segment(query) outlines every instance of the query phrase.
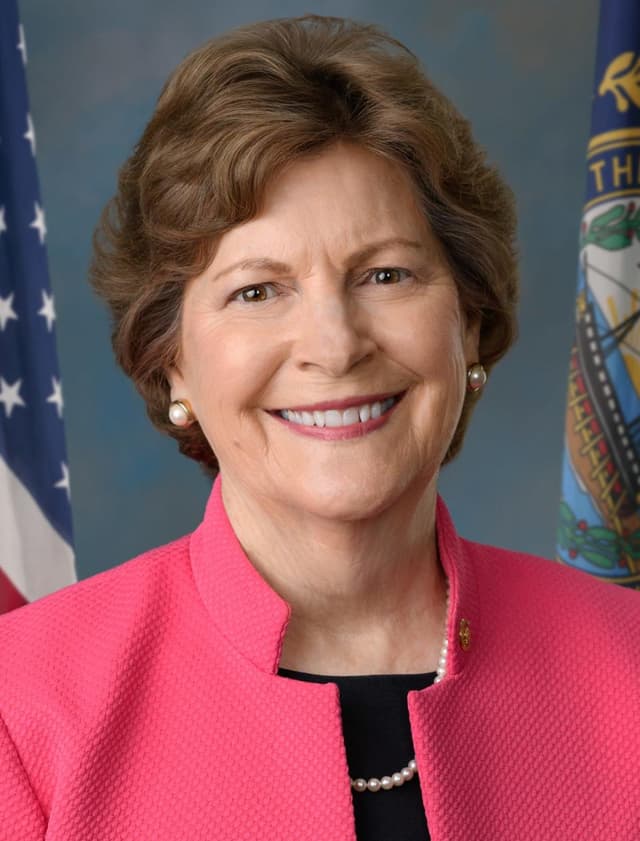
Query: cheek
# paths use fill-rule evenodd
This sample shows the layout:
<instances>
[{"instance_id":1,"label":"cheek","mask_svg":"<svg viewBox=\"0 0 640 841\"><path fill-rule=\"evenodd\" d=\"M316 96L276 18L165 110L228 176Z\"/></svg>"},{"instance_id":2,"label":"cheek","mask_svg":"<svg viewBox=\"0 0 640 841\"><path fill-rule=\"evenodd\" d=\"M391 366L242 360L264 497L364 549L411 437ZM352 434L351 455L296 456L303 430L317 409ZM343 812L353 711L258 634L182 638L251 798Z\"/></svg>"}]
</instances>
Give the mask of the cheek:
<instances>
[{"instance_id":1,"label":"cheek","mask_svg":"<svg viewBox=\"0 0 640 841\"><path fill-rule=\"evenodd\" d=\"M220 415L255 405L255 400L268 381L273 368L273 354L269 349L269 345L255 328L217 324L204 326L199 329L191 329L189 342L185 342L185 372L193 393L193 397L202 414L212 413L210 420L215 420L213 413Z\"/></svg>"},{"instance_id":2,"label":"cheek","mask_svg":"<svg viewBox=\"0 0 640 841\"><path fill-rule=\"evenodd\" d=\"M446 376L457 376L466 370L465 355L465 341L463 327L455 299L450 301L448 296L444 296L444 300L437 307L424 305L416 307L407 312L401 313L402 317L387 325L385 329L386 341L401 357L400 361L412 369L415 373L435 382Z\"/></svg>"}]
</instances>

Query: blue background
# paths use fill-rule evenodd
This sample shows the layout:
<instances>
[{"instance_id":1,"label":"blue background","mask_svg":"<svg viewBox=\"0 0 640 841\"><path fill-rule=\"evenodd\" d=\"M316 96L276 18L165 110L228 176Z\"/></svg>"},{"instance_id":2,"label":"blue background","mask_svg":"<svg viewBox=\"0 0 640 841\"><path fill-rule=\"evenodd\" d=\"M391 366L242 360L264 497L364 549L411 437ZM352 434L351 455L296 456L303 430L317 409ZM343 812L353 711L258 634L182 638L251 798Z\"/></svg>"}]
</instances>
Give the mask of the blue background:
<instances>
[{"instance_id":1,"label":"blue background","mask_svg":"<svg viewBox=\"0 0 640 841\"><path fill-rule=\"evenodd\" d=\"M47 220L51 280L56 299L59 356L63 381L79 578L83 578L192 529L201 517L209 486L198 466L178 454L175 444L149 426L141 399L112 361L107 315L86 284L91 235L102 206L114 191L117 170L141 132L168 72L191 50L206 39L242 23L309 12L339 15L379 23L419 55L429 75L473 122L476 135L516 191L519 210L522 277L520 342L495 370L475 413L461 457L442 472L441 489L463 536L552 557L560 491L565 395L575 296L578 233L585 182L585 150L588 139L597 25L597 0L483 0L416 0L341 2L249 2L229 4L214 0L109 0L19 0L29 56L28 81L38 145L39 174Z\"/></svg>"}]
</instances>

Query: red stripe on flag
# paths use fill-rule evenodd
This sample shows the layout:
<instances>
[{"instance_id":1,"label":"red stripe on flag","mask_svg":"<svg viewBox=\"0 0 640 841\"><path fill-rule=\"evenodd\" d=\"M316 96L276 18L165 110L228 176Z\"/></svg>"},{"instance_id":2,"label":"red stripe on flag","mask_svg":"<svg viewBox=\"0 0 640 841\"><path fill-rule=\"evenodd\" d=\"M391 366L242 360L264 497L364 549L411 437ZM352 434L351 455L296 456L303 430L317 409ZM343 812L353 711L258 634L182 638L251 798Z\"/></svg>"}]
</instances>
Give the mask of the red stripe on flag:
<instances>
[{"instance_id":1,"label":"red stripe on flag","mask_svg":"<svg viewBox=\"0 0 640 841\"><path fill-rule=\"evenodd\" d=\"M6 613L24 605L28 602L15 587L4 571L0 567L0 614Z\"/></svg>"}]
</instances>

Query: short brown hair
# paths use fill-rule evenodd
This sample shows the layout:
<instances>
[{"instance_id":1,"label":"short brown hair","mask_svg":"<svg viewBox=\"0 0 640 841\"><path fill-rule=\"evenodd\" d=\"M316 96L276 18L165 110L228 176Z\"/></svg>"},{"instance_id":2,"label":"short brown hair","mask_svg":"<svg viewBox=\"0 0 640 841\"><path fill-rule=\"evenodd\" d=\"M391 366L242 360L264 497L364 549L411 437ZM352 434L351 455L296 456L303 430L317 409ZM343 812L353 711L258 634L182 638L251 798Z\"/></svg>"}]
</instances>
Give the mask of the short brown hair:
<instances>
[{"instance_id":1,"label":"short brown hair","mask_svg":"<svg viewBox=\"0 0 640 841\"><path fill-rule=\"evenodd\" d=\"M456 282L463 311L481 318L479 359L488 371L514 342L517 289L516 220L513 194L472 136L469 123L425 76L414 53L376 26L334 17L309 15L245 25L210 41L189 55L168 79L142 137L120 171L117 193L105 208L95 234L90 280L109 305L113 319L112 341L117 360L143 396L152 423L178 440L181 452L203 463L212 476L219 470L217 460L198 423L184 430L168 422L170 390L166 372L178 359L182 294L186 282L206 269L221 234L256 215L269 182L283 165L344 139L404 166L418 189L427 220L442 245ZM444 463L459 451L476 397L469 394Z\"/></svg>"}]
</instances>

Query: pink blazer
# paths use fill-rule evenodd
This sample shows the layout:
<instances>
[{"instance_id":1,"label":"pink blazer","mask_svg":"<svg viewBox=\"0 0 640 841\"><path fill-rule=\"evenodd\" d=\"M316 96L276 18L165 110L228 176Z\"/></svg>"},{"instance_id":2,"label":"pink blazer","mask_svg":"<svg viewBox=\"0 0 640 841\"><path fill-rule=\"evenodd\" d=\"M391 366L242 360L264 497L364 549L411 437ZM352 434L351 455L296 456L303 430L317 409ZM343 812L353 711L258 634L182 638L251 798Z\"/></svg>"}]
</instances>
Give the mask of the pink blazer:
<instances>
[{"instance_id":1,"label":"pink blazer","mask_svg":"<svg viewBox=\"0 0 640 841\"><path fill-rule=\"evenodd\" d=\"M337 686L296 681L276 674L290 608L249 563L226 517L217 478L202 524L193 534L5 615L0 620L0 840L18 841L355 841L355 829ZM640 829L640 595L552 562L459 539L441 500L436 514L439 549L451 585L448 673L442 682L407 696L423 803L433 841L639 841ZM465 619L471 638L459 631Z\"/></svg>"}]
</instances>

